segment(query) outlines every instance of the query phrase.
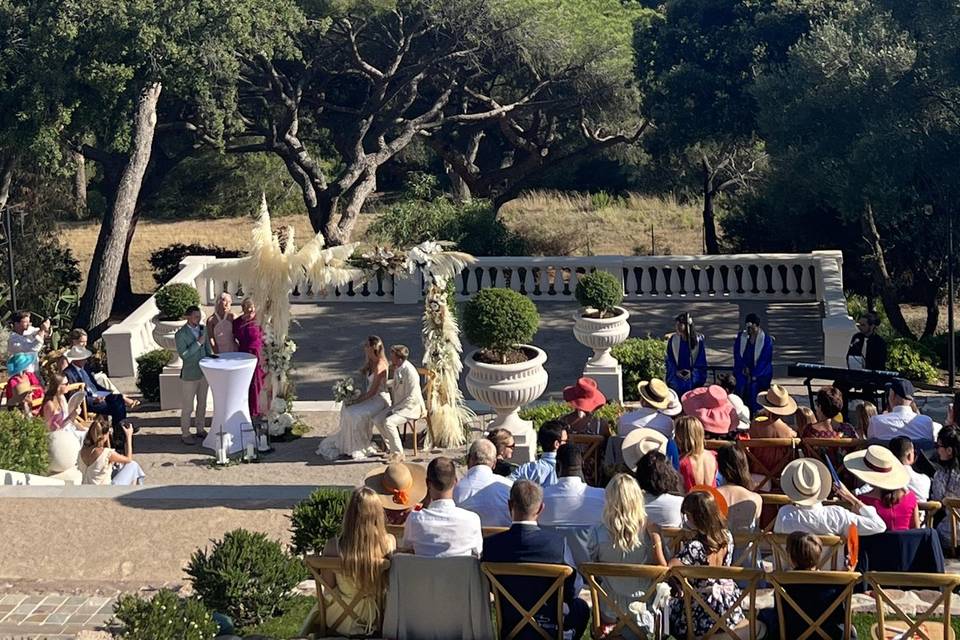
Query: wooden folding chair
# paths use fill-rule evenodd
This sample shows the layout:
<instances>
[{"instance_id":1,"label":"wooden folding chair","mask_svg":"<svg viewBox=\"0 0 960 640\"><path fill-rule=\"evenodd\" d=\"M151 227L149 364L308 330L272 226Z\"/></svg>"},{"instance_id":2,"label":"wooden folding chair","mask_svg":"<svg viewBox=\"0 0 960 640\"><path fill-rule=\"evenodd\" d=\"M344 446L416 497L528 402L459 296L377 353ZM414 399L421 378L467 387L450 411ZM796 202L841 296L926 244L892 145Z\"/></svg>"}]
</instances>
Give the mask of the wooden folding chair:
<instances>
[{"instance_id":1,"label":"wooden folding chair","mask_svg":"<svg viewBox=\"0 0 960 640\"><path fill-rule=\"evenodd\" d=\"M369 596L359 592L348 602L334 585L331 585L323 575L324 571L335 572L342 571L342 560L338 557L305 556L304 562L316 582L317 603L308 615L302 626L299 636L310 636L315 633L317 637L327 637L335 635L345 637L338 631L341 624L359 618L356 607ZM328 615L328 608L335 602L341 609L340 615L331 622ZM378 596L377 608L381 613L384 609L385 588ZM374 630L370 635L378 638L381 633L382 615L378 619ZM389 569L390 561L385 559L381 563L380 570L384 575ZM344 636L348 637L370 637L368 636ZM387 585L385 576L382 584ZM330 602L326 601L329 596Z\"/></svg>"},{"instance_id":2,"label":"wooden folding chair","mask_svg":"<svg viewBox=\"0 0 960 640\"><path fill-rule=\"evenodd\" d=\"M960 539L958 539L958 525L960 525L960 498L947 497L942 500L942 506L949 521L951 534L951 547L955 549L960 545Z\"/></svg>"},{"instance_id":3,"label":"wooden folding chair","mask_svg":"<svg viewBox=\"0 0 960 640\"><path fill-rule=\"evenodd\" d=\"M826 571L839 571L846 567L840 565L841 559L845 558L844 553L846 545L845 538L834 535L816 535L822 546L821 556L817 568ZM774 562L775 571L787 571L792 569L792 565L786 545L788 534L765 533L764 535L767 547L771 550Z\"/></svg>"},{"instance_id":4,"label":"wooden folding chair","mask_svg":"<svg viewBox=\"0 0 960 640\"><path fill-rule=\"evenodd\" d=\"M918 508L924 519L923 526L926 528L934 528L934 517L936 514L943 506L941 502L927 500L929 501L924 501L918 502Z\"/></svg>"},{"instance_id":5,"label":"wooden folding chair","mask_svg":"<svg viewBox=\"0 0 960 640\"><path fill-rule=\"evenodd\" d=\"M386 527L387 532L393 535L399 544L403 540L405 529L404 525L387 524ZM510 530L508 527L481 527L481 533L484 538Z\"/></svg>"},{"instance_id":6,"label":"wooden folding chair","mask_svg":"<svg viewBox=\"0 0 960 640\"><path fill-rule=\"evenodd\" d=\"M862 448L867 446L867 440L854 438L803 438L800 442L800 450L803 457L813 457L821 460L821 453L825 451L835 454L830 458L836 461L836 454L841 453L848 453Z\"/></svg>"},{"instance_id":7,"label":"wooden folding chair","mask_svg":"<svg viewBox=\"0 0 960 640\"><path fill-rule=\"evenodd\" d=\"M753 477L756 490L771 490L779 485L779 480L785 466L795 458L798 444L801 441L797 438L752 438L737 441L737 445L742 449L747 458L748 466ZM783 449L784 453L778 458L776 463L769 465L756 455L757 450ZM759 476L759 481L755 478Z\"/></svg>"},{"instance_id":8,"label":"wooden folding chair","mask_svg":"<svg viewBox=\"0 0 960 640\"><path fill-rule=\"evenodd\" d=\"M592 638L600 638L603 634L604 623L601 614L601 602L616 614L615 627L604 635L609 638L622 637L623 630L628 629L638 637L644 637L649 634L637 624L635 615L623 609L609 594L599 578L634 578L638 580L650 580L650 586L640 601L650 610L656 593L656 586L665 579L669 571L669 567L610 563L589 563L581 563L578 567L580 574L584 576L590 590L592 603Z\"/></svg>"},{"instance_id":9,"label":"wooden folding chair","mask_svg":"<svg viewBox=\"0 0 960 640\"><path fill-rule=\"evenodd\" d=\"M739 627L732 626L728 620L729 612L739 606L743 609L748 621L749 640L756 640L758 636L756 613L756 594L758 583L765 576L762 571L737 567L683 566L675 566L670 569L670 576L676 578L681 588L687 629L687 640L698 638L725 637L731 640L743 637L738 631ZM742 585L740 596L726 610L717 612L706 602L702 594L691 582L705 579L729 579ZM694 604L699 605L714 622L705 634L695 635ZM749 605L742 604L749 597Z\"/></svg>"},{"instance_id":10,"label":"wooden folding chair","mask_svg":"<svg viewBox=\"0 0 960 640\"><path fill-rule=\"evenodd\" d=\"M580 447L582 456L584 473L586 482L592 486L599 486L602 466L601 463L601 448L606 440L606 436L595 434L585 434L571 433L569 436L569 442Z\"/></svg>"},{"instance_id":11,"label":"wooden folding chair","mask_svg":"<svg viewBox=\"0 0 960 640\"><path fill-rule=\"evenodd\" d=\"M67 386L66 394L72 401L75 394L79 394L80 409L77 420L77 427L83 429L89 426L90 420L86 399L84 383L78 382Z\"/></svg>"},{"instance_id":12,"label":"wooden folding chair","mask_svg":"<svg viewBox=\"0 0 960 640\"><path fill-rule=\"evenodd\" d=\"M926 640L946 640L955 638L951 623L951 602L953 593L960 585L960 575L948 574L881 572L867 572L865 576L875 598L878 623L871 629L871 637L878 640L890 640L894 638L902 638ZM912 616L905 613L885 589L899 587L939 590L941 595L923 611ZM886 607L891 608L898 619L892 620L887 618ZM936 610L941 605L943 610L938 614Z\"/></svg>"},{"instance_id":13,"label":"wooden folding chair","mask_svg":"<svg viewBox=\"0 0 960 640\"><path fill-rule=\"evenodd\" d=\"M412 434L414 456L418 456L418 443L417 424L421 419L427 422L427 431L430 432L430 416L429 409L431 397L433 380L435 374L431 370L424 368L418 368L417 372L425 380L422 392L425 404L424 414L420 418L410 419L405 422L402 428L401 437L401 442L406 435L408 428Z\"/></svg>"},{"instance_id":14,"label":"wooden folding chair","mask_svg":"<svg viewBox=\"0 0 960 640\"><path fill-rule=\"evenodd\" d=\"M807 638L816 637L826 640L832 640L834 636L822 627L838 607L843 607L844 615L844 625L843 640L850 640L852 629L852 609L851 602L854 587L861 577L860 573L841 571L779 571L767 574L766 578L773 588L779 622L781 640L807 640ZM841 593L826 609L821 611L807 612L790 596L785 587L791 585L818 585L843 587ZM785 605L789 605L803 620L808 626L802 629L798 628L787 629L785 621ZM814 614L819 617L813 619Z\"/></svg>"},{"instance_id":15,"label":"wooden folding chair","mask_svg":"<svg viewBox=\"0 0 960 640\"><path fill-rule=\"evenodd\" d=\"M760 549L764 540L764 532L746 532L742 531L732 533L735 546L735 554L731 561L731 566L743 566L756 567ZM679 552L679 545L684 541L692 539L696 536L696 532L684 528L662 527L660 532L665 552L669 549L671 554L667 556L668 560Z\"/></svg>"},{"instance_id":16,"label":"wooden folding chair","mask_svg":"<svg viewBox=\"0 0 960 640\"><path fill-rule=\"evenodd\" d=\"M551 640L551 636L540 624L535 617L540 610L553 596L556 600L556 621L557 625L556 636L557 640L563 640L563 609L564 599L563 588L565 580L573 574L573 569L565 565L530 563L503 563L483 562L480 567L489 581L494 600L497 623L497 636L503 640L514 640L523 628L529 626L546 640ZM533 577L553 580L543 594L529 610L521 605L517 600L502 584L497 578L504 576ZM504 638L502 634L503 614L501 598L506 598L507 602L518 612L521 618Z\"/></svg>"}]
</instances>

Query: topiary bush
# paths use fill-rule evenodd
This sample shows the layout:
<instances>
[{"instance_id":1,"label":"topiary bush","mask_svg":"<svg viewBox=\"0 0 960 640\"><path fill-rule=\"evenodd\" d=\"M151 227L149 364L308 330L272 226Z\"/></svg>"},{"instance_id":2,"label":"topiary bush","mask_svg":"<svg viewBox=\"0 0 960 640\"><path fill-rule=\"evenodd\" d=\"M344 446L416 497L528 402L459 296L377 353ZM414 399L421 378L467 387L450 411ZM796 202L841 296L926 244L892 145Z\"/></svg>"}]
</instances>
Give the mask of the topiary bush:
<instances>
[{"instance_id":1,"label":"topiary bush","mask_svg":"<svg viewBox=\"0 0 960 640\"><path fill-rule=\"evenodd\" d=\"M928 382L936 382L939 378L939 372L932 362L933 358L930 351L915 341L903 338L897 338L889 342L887 361L886 365L888 370L899 371L902 376L915 381Z\"/></svg>"},{"instance_id":2,"label":"topiary bush","mask_svg":"<svg viewBox=\"0 0 960 640\"><path fill-rule=\"evenodd\" d=\"M159 287L170 281L181 269L180 264L186 256L214 256L220 258L235 258L244 255L242 251L228 249L215 245L208 245L175 243L152 252L149 258L154 280Z\"/></svg>"},{"instance_id":3,"label":"topiary bush","mask_svg":"<svg viewBox=\"0 0 960 640\"><path fill-rule=\"evenodd\" d=\"M160 398L160 374L172 358L172 354L164 349L156 349L143 354L136 359L137 367L136 385L146 401L158 402Z\"/></svg>"},{"instance_id":4,"label":"topiary bush","mask_svg":"<svg viewBox=\"0 0 960 640\"><path fill-rule=\"evenodd\" d=\"M218 627L209 610L197 599L185 599L178 597L176 593L167 589L161 589L149 600L133 595L122 595L114 606L114 613L117 620L124 625L119 637L126 640L210 640L218 634Z\"/></svg>"},{"instance_id":5,"label":"topiary bush","mask_svg":"<svg viewBox=\"0 0 960 640\"><path fill-rule=\"evenodd\" d=\"M639 400L637 385L641 381L656 377L662 379L666 376L666 341L659 339L647 337L648 338L632 338L613 348L610 353L619 361L623 369L623 389L625 399L629 401Z\"/></svg>"},{"instance_id":6,"label":"topiary bush","mask_svg":"<svg viewBox=\"0 0 960 640\"><path fill-rule=\"evenodd\" d=\"M615 308L621 304L624 298L623 285L619 278L607 272L598 270L584 276L578 280L575 290L575 296L580 305L585 308L591 308L600 312L600 319L615 314Z\"/></svg>"},{"instance_id":7,"label":"topiary bush","mask_svg":"<svg viewBox=\"0 0 960 640\"><path fill-rule=\"evenodd\" d=\"M155 298L159 311L159 319L168 321L182 319L190 306L199 306L200 302L199 292L192 286L185 283L173 283L161 287L155 294Z\"/></svg>"},{"instance_id":8,"label":"topiary bush","mask_svg":"<svg viewBox=\"0 0 960 640\"><path fill-rule=\"evenodd\" d=\"M517 345L531 341L539 326L540 318L534 303L516 291L502 288L490 288L479 292L464 305L463 314L463 327L465 334L470 342L485 352L491 361L503 363L507 362L508 357L515 354Z\"/></svg>"},{"instance_id":9,"label":"topiary bush","mask_svg":"<svg viewBox=\"0 0 960 640\"><path fill-rule=\"evenodd\" d=\"M40 418L24 416L20 411L0 411L0 469L30 474L47 475L49 466L47 428L45 422Z\"/></svg>"},{"instance_id":10,"label":"topiary bush","mask_svg":"<svg viewBox=\"0 0 960 640\"><path fill-rule=\"evenodd\" d=\"M319 554L328 540L340 536L344 515L351 493L345 490L321 488L315 491L306 499L295 506L291 515L291 550L296 555Z\"/></svg>"},{"instance_id":11,"label":"topiary bush","mask_svg":"<svg viewBox=\"0 0 960 640\"><path fill-rule=\"evenodd\" d=\"M280 615L292 604L294 587L306 576L300 561L286 553L278 542L268 539L265 534L238 529L226 533L221 541L213 541L212 550L198 549L193 555L186 569L194 590L209 608L230 616L238 628L259 624L272 617Z\"/></svg>"},{"instance_id":12,"label":"topiary bush","mask_svg":"<svg viewBox=\"0 0 960 640\"><path fill-rule=\"evenodd\" d=\"M522 419L532 421L534 430L538 430L546 421L557 419L569 413L572 409L566 403L556 402L551 402L523 408L518 414ZM623 405L616 403L608 403L599 408L594 414L605 421L611 422L615 425L617 420L625 411Z\"/></svg>"}]
</instances>

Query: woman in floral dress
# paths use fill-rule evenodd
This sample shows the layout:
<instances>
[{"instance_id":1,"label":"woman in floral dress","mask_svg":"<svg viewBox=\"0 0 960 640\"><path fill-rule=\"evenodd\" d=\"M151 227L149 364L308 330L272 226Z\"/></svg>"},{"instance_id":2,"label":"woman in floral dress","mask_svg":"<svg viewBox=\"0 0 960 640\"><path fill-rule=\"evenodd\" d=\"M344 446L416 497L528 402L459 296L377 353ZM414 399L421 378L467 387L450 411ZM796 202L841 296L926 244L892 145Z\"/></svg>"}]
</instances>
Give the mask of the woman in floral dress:
<instances>
[{"instance_id":1,"label":"woman in floral dress","mask_svg":"<svg viewBox=\"0 0 960 640\"><path fill-rule=\"evenodd\" d=\"M733 538L712 494L702 491L695 491L685 497L681 507L685 527L697 533L694 538L683 542L676 556L669 562L669 566L730 566L734 550ZM731 579L690 580L691 586L698 591L708 605L716 612L726 612L726 623L733 628L745 619L741 606L731 608L740 596L740 587ZM687 636L687 624L683 597L671 599L670 610L670 628L673 636L680 638ZM693 599L691 606L695 637L703 637L714 624L714 619Z\"/></svg>"},{"instance_id":2,"label":"woman in floral dress","mask_svg":"<svg viewBox=\"0 0 960 640\"><path fill-rule=\"evenodd\" d=\"M266 376L266 366L263 356L264 341L263 334L256 317L256 308L251 298L246 298L242 304L243 315L233 320L233 336L237 343L238 351L252 354L258 358L258 364L254 371L249 392L249 406L251 418L255 419L263 416L265 410L262 405L261 396Z\"/></svg>"}]
</instances>

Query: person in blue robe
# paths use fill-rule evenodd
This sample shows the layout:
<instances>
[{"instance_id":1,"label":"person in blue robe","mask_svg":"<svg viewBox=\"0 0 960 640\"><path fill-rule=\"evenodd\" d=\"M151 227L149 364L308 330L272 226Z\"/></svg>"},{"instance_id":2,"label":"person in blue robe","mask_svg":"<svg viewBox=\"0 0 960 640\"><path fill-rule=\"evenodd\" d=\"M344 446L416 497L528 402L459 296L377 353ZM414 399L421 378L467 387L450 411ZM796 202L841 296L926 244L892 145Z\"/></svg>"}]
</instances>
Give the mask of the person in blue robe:
<instances>
[{"instance_id":1,"label":"person in blue robe","mask_svg":"<svg viewBox=\"0 0 960 640\"><path fill-rule=\"evenodd\" d=\"M669 339L666 352L666 382L680 397L687 391L704 385L707 377L707 365L705 341L704 336L696 332L692 316L688 313L682 313L676 317L676 331Z\"/></svg>"},{"instance_id":2,"label":"person in blue robe","mask_svg":"<svg viewBox=\"0 0 960 640\"><path fill-rule=\"evenodd\" d=\"M759 316L752 313L747 315L744 329L738 333L733 349L734 363L734 373L736 381L736 393L750 408L753 413L761 408L756 397L770 387L773 372L772 365L773 339L761 329Z\"/></svg>"}]
</instances>

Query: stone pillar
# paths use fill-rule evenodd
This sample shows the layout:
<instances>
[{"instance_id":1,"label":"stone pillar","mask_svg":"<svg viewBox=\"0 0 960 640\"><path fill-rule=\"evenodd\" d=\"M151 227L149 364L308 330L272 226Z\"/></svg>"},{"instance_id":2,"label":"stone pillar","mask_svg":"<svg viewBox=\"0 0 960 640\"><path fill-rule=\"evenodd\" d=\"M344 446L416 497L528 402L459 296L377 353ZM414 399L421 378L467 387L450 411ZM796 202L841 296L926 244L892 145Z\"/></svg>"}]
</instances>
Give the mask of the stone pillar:
<instances>
[{"instance_id":1,"label":"stone pillar","mask_svg":"<svg viewBox=\"0 0 960 640\"><path fill-rule=\"evenodd\" d=\"M591 378L595 380L599 389L604 395L609 402L623 403L622 369L621 365L617 363L611 366L597 365L592 364L588 361L584 368L583 375Z\"/></svg>"}]
</instances>

